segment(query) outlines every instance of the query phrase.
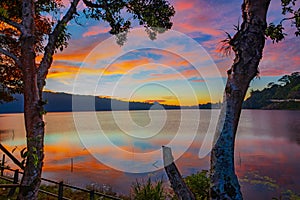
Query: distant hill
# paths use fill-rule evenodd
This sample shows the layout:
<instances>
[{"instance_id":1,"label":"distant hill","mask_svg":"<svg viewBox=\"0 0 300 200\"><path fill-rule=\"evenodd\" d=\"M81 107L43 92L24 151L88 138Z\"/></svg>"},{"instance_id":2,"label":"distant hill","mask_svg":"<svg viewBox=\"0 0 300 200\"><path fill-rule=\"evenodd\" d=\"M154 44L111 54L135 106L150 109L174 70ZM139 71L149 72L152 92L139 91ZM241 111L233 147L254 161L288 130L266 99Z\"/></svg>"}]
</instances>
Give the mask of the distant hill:
<instances>
[{"instance_id":1,"label":"distant hill","mask_svg":"<svg viewBox=\"0 0 300 200\"><path fill-rule=\"evenodd\" d=\"M43 97L47 102L44 109L49 112L61 112L84 111L100 111L123 110L138 110L161 109L211 109L220 108L220 103L210 103L191 106L186 106L182 107L174 105L164 105L157 102L153 103L135 102L128 102L114 99L99 97L84 95L73 95L65 93L44 92ZM279 79L277 83L269 83L267 87L262 90L257 90L251 91L250 96L243 104L243 108L248 109L300 109L300 72L295 72L290 75L286 75ZM11 102L0 104L0 113L22 113L24 108L23 95L21 94L15 94L14 96L15 100ZM76 102L80 102L80 105L72 109L72 99L75 98Z\"/></svg>"},{"instance_id":2,"label":"distant hill","mask_svg":"<svg viewBox=\"0 0 300 200\"><path fill-rule=\"evenodd\" d=\"M300 109L300 72L295 72L290 75L286 75L280 78L277 83L272 82L268 84L267 88L260 90L251 91L250 96L247 100L245 100L243 104L243 108L250 109L292 109L296 110Z\"/></svg>"},{"instance_id":3,"label":"distant hill","mask_svg":"<svg viewBox=\"0 0 300 200\"><path fill-rule=\"evenodd\" d=\"M161 104L157 102L152 103L136 102L130 102L113 99L86 95L74 95L65 93L43 92L43 99L48 102L45 106L45 110L48 112L61 112L84 111L100 111L123 110L147 110L152 109L156 110L160 109L164 109L168 110L173 109L215 109L220 108L220 103L209 103L192 106L187 106L167 105ZM23 104L24 106L23 98L23 94L16 94L12 96L16 99L15 100L4 104L0 104L0 113L21 113L24 111ZM72 103L79 104L72 108ZM71 101L75 99L74 103Z\"/></svg>"},{"instance_id":4,"label":"distant hill","mask_svg":"<svg viewBox=\"0 0 300 200\"><path fill-rule=\"evenodd\" d=\"M48 112L60 112L83 111L106 111L117 110L140 110L159 109L163 108L166 109L180 109L180 106L164 105L160 104L153 107L153 103L132 102L128 102L114 99L98 97L85 95L73 95L64 93L43 92L43 99L47 101L47 103L45 106L45 110ZM19 94L14 95L15 100L11 102L0 104L0 113L20 113L24 110L23 106L24 104L23 99L23 95ZM75 98L77 103L79 102L78 107L76 104L75 109L72 109L72 98Z\"/></svg>"}]
</instances>

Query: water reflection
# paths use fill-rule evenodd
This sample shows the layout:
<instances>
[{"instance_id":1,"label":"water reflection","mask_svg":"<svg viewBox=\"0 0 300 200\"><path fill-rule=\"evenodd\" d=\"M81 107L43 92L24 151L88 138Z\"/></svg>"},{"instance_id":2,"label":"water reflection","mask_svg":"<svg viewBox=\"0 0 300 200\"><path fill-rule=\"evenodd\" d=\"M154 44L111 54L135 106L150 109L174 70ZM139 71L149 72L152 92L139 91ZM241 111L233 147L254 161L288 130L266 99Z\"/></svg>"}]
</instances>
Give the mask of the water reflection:
<instances>
[{"instance_id":1,"label":"water reflection","mask_svg":"<svg viewBox=\"0 0 300 200\"><path fill-rule=\"evenodd\" d=\"M269 199L279 196L280 192L289 189L300 192L300 173L298 169L300 162L300 155L299 136L300 130L299 111L274 111L246 110L242 112L236 144L236 172L241 181L242 189L245 199ZM111 184L114 190L124 193L128 193L131 184L135 179L150 176L159 178L164 175L163 169L149 173L137 174L127 173L111 169L94 158L82 144L76 131L71 113L48 113L46 117L45 160L43 176L50 179L62 180L82 187L92 184ZM161 132L153 137L146 139L132 138L125 134L113 123L109 112L97 112L97 118L106 131L111 134L108 135L115 145L130 153L125 156L116 153L109 147L103 145L97 139L93 146L93 151L106 159L113 159L119 162L130 163L138 167L157 161L148 157L144 158L144 163L136 162L135 152L151 152L171 141L181 119L179 113L175 111L167 112L168 120ZM202 112L198 129L198 134L190 147L176 162L183 175L188 175L203 169L209 169L209 155L199 160L198 155L201 144L209 122L208 113ZM1 116L0 124L1 130L5 130L0 133L2 144L11 150L16 146L21 150L25 143L25 137L23 114L10 114ZM142 111L135 111L131 113L133 119L141 126L147 126L150 118ZM181 149L185 144L186 135L183 134L176 144L176 148ZM274 179L279 187L271 187L259 178L261 177L265 180ZM71 158L75 165L72 173L71 171ZM14 130L14 138L9 130ZM94 138L89 136L91 143ZM19 156L17 150L14 155Z\"/></svg>"},{"instance_id":2,"label":"water reflection","mask_svg":"<svg viewBox=\"0 0 300 200\"><path fill-rule=\"evenodd\" d=\"M14 140L14 135L15 137L14 130L15 129L0 129L0 142L3 141L7 140L11 139L9 140Z\"/></svg>"}]
</instances>

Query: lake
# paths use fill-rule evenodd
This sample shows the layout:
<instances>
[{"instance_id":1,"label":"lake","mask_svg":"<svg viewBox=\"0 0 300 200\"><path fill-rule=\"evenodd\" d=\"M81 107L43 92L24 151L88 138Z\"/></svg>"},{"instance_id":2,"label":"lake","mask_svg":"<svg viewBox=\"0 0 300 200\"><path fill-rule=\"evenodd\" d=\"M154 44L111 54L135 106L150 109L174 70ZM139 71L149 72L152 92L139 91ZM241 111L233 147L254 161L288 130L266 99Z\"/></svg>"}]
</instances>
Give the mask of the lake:
<instances>
[{"instance_id":1,"label":"lake","mask_svg":"<svg viewBox=\"0 0 300 200\"><path fill-rule=\"evenodd\" d=\"M176 163L182 174L186 176L204 169L209 169L209 151L210 145L208 136L212 134L209 124L218 114L218 110L152 110L145 111L88 112L72 113L48 113L45 117L46 124L45 147L45 159L43 171L43 177L72 184L83 187L90 185L101 188L111 187L114 192L128 194L132 183L137 179L146 179L150 176L153 180L162 178L166 180L166 176L162 168L161 146L166 145L172 148ZM279 197L281 193L290 190L300 193L300 111L250 110L243 110L241 117L237 135L235 157L236 171L240 181L243 194L245 199L270 199L274 197ZM9 149L18 148L14 153L18 158L20 150L24 147L25 141L23 114L0 114L0 142ZM73 170L71 173L71 158L73 162ZM14 169L14 163L7 163Z\"/></svg>"}]
</instances>

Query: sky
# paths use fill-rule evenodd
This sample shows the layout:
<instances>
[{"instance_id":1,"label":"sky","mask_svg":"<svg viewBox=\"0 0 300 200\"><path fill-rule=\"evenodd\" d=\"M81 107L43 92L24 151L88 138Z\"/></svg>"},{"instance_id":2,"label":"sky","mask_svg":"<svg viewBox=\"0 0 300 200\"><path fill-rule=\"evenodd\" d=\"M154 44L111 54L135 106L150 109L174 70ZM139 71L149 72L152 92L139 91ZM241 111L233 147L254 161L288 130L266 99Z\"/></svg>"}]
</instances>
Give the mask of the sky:
<instances>
[{"instance_id":1,"label":"sky","mask_svg":"<svg viewBox=\"0 0 300 200\"><path fill-rule=\"evenodd\" d=\"M170 0L177 14L172 18L173 26L171 30L159 35L156 40L151 41L143 29L137 26L130 31L127 42L122 46L117 45L115 37L109 34L109 27L106 23L92 20L88 20L81 16L76 19L79 25L73 21L69 24L69 30L72 35L69 45L63 52L59 52L55 55L52 67L47 77L47 83L45 90L60 92L108 97L129 101L158 102L163 104L194 105L201 103L221 101L226 79L226 72L230 67L233 61L233 55L226 57L219 52L220 41L226 38L225 30L234 36L234 27L241 19L241 0L228 1L222 0L215 1L209 0L192 0L188 1L178 0ZM277 81L281 76L300 70L300 55L299 46L300 38L294 37L290 23L286 22L286 31L288 35L285 40L277 44L273 44L271 40L267 40L262 60L259 66L260 75L250 83L249 91L265 87L267 83ZM280 0L272 0L268 14L268 22L278 22L282 18L280 4ZM79 11L84 7L80 4ZM64 2L67 6L68 1Z\"/></svg>"}]
</instances>

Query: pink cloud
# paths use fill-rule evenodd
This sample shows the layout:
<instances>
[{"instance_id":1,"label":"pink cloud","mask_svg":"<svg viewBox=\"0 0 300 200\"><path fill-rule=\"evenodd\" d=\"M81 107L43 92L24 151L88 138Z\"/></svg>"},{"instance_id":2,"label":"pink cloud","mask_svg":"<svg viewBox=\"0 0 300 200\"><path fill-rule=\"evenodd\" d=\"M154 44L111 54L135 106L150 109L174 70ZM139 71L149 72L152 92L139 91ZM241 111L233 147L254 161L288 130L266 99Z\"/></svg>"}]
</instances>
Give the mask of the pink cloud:
<instances>
[{"instance_id":1,"label":"pink cloud","mask_svg":"<svg viewBox=\"0 0 300 200\"><path fill-rule=\"evenodd\" d=\"M187 10L193 8L195 5L193 1L186 2L180 1L176 1L174 5L176 11L178 12Z\"/></svg>"},{"instance_id":2,"label":"pink cloud","mask_svg":"<svg viewBox=\"0 0 300 200\"><path fill-rule=\"evenodd\" d=\"M184 30L184 32L199 32L203 34L215 36L220 36L222 33L222 31L218 30L217 29L206 26L200 26L196 24L186 23L178 23L173 26L177 29L182 30Z\"/></svg>"},{"instance_id":3,"label":"pink cloud","mask_svg":"<svg viewBox=\"0 0 300 200\"><path fill-rule=\"evenodd\" d=\"M300 69L300 58L299 60L300 55L299 48L295 40L298 40L298 38L287 38L287 39L279 43L275 44L273 44L269 41L267 42L265 47L264 52L263 58L260 64L260 71L261 76L280 76L285 74L289 74L295 71L299 71Z\"/></svg>"}]
</instances>

